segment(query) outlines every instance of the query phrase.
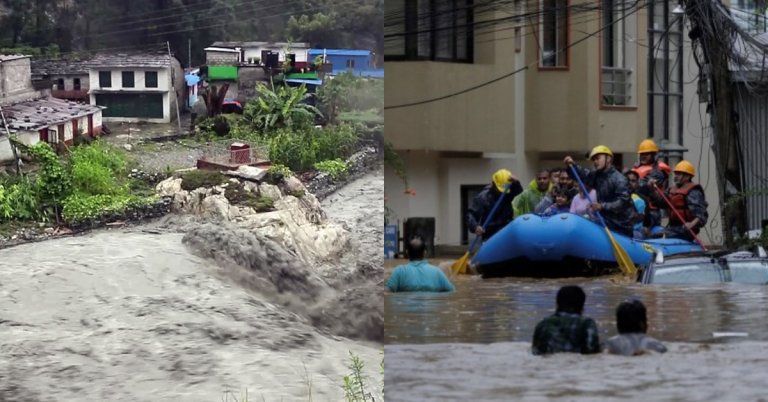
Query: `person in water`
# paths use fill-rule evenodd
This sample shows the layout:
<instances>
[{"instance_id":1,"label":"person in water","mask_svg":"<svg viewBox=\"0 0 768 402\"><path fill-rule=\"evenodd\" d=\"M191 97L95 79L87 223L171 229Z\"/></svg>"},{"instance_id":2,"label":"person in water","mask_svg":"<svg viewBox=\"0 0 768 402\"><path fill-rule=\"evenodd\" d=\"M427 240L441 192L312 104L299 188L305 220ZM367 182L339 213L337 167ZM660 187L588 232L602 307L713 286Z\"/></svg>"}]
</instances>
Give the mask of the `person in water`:
<instances>
[{"instance_id":1,"label":"person in water","mask_svg":"<svg viewBox=\"0 0 768 402\"><path fill-rule=\"evenodd\" d=\"M538 323L533 334L532 351L533 355L543 355L564 352L592 354L601 352L597 325L593 319L582 316L586 295L581 287L573 285L561 287L556 296L556 312Z\"/></svg>"},{"instance_id":2,"label":"person in water","mask_svg":"<svg viewBox=\"0 0 768 402\"><path fill-rule=\"evenodd\" d=\"M415 237L409 241L407 250L410 263L396 267L392 274L387 282L387 286L391 292L414 292L418 291L427 292L447 292L454 291L455 287L446 276L439 268L428 263L424 258L426 245L420 237Z\"/></svg>"},{"instance_id":3,"label":"person in water","mask_svg":"<svg viewBox=\"0 0 768 402\"><path fill-rule=\"evenodd\" d=\"M620 303L616 310L616 324L619 335L614 336L606 341L606 349L607 353L629 356L639 355L651 352L665 353L667 349L661 342L651 337L646 335L647 329L647 313L644 304L638 300L633 300Z\"/></svg>"}]
</instances>

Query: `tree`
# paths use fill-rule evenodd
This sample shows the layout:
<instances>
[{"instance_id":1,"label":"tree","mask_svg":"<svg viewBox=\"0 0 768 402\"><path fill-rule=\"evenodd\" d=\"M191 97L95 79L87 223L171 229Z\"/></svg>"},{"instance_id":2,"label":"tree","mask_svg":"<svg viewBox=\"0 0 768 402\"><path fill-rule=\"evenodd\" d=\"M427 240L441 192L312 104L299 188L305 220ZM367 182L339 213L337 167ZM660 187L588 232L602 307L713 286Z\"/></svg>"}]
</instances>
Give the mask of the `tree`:
<instances>
[{"instance_id":1,"label":"tree","mask_svg":"<svg viewBox=\"0 0 768 402\"><path fill-rule=\"evenodd\" d=\"M287 37L298 41L309 42L312 47L334 48L343 46L343 41L338 31L337 22L337 16L335 12L328 13L330 14L317 13L311 16L312 17L302 14L298 19L292 15L287 22L285 33Z\"/></svg>"}]
</instances>

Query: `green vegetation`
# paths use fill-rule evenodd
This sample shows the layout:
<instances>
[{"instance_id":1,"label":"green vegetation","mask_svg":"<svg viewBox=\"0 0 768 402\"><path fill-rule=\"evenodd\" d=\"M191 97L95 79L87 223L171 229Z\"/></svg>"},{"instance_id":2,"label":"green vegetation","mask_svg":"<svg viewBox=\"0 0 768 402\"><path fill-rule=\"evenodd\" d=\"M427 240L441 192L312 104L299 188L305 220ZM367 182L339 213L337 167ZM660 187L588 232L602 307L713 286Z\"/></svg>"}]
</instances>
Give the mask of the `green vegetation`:
<instances>
[{"instance_id":1,"label":"green vegetation","mask_svg":"<svg viewBox=\"0 0 768 402\"><path fill-rule=\"evenodd\" d=\"M293 174L288 167L278 163L275 163L269 168L265 177L265 181L271 184L276 185L282 182L286 178Z\"/></svg>"},{"instance_id":2,"label":"green vegetation","mask_svg":"<svg viewBox=\"0 0 768 402\"><path fill-rule=\"evenodd\" d=\"M145 188L139 193L134 193L133 189L143 187L128 177L128 166L132 163L124 152L101 141L95 141L91 144L70 148L68 158L62 160L47 143L40 143L29 146L14 141L19 150L30 155L39 166L33 180L27 176L0 183L0 222L17 222L23 226L23 222L57 220L68 222L91 220L110 213L120 213L129 208L150 204L156 200L154 192L148 193Z\"/></svg>"},{"instance_id":3,"label":"green vegetation","mask_svg":"<svg viewBox=\"0 0 768 402\"><path fill-rule=\"evenodd\" d=\"M340 159L336 159L332 160L327 160L316 163L314 166L318 171L323 172L328 174L335 180L342 180L347 177L348 173L348 167L346 162Z\"/></svg>"},{"instance_id":4,"label":"green vegetation","mask_svg":"<svg viewBox=\"0 0 768 402\"><path fill-rule=\"evenodd\" d=\"M182 180L181 187L183 190L190 191L202 187L214 187L228 182L228 177L217 171L203 170L193 170L185 173L181 176Z\"/></svg>"},{"instance_id":5,"label":"green vegetation","mask_svg":"<svg viewBox=\"0 0 768 402\"><path fill-rule=\"evenodd\" d=\"M341 125L337 126L329 126L321 129L309 128L295 131L283 130L278 131L270 140L269 156L272 161L286 166L295 171L303 171L313 168L317 162L341 158L346 159L354 152L357 139L357 135L353 127L349 125Z\"/></svg>"},{"instance_id":6,"label":"green vegetation","mask_svg":"<svg viewBox=\"0 0 768 402\"><path fill-rule=\"evenodd\" d=\"M254 100L248 102L244 107L243 120L250 125L253 130L264 134L268 134L280 129L303 129L313 124L315 116L321 114L316 108L306 103L311 96L303 85L299 87L290 87L283 85L270 87L260 82L257 86L258 97Z\"/></svg>"},{"instance_id":7,"label":"green vegetation","mask_svg":"<svg viewBox=\"0 0 768 402\"><path fill-rule=\"evenodd\" d=\"M238 184L234 184L230 183L226 188L225 193L225 198L233 205L241 205L253 208L257 212L268 212L274 210L274 202L270 197L264 196L259 196L249 191L247 191L242 183Z\"/></svg>"}]
</instances>

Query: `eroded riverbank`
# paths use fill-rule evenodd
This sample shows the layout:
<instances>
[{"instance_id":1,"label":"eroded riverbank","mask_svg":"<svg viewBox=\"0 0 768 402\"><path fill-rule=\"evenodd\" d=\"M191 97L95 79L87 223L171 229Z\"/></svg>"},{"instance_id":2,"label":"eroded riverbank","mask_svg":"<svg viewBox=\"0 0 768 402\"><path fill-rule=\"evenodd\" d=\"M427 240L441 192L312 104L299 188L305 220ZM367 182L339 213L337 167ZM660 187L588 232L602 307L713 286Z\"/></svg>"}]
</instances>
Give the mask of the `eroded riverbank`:
<instances>
[{"instance_id":1,"label":"eroded riverbank","mask_svg":"<svg viewBox=\"0 0 768 402\"><path fill-rule=\"evenodd\" d=\"M382 250L382 242L355 241L335 269L314 269L274 243L221 226L161 222L154 225L107 231L19 246L1 251L3 264L0 274L0 393L4 400L219 400L228 389L238 395L246 389L256 400L307 400L310 389L314 400L342 400L342 377L348 373L349 350L360 356L366 364L366 372L374 388L380 387L381 346L374 340L383 337L381 292L370 294L382 280L381 264L376 271L356 257ZM352 220L353 236L381 229L359 227L379 223L367 218L357 219L354 214L369 211L371 203L383 204L383 185L366 194L353 193L335 202L360 205L347 215L328 212L330 220ZM379 170L360 179L369 183L384 178ZM277 270L269 262L276 257L285 264ZM343 278L357 278L353 286L340 284ZM354 320L341 321L337 318L354 316Z\"/></svg>"}]
</instances>

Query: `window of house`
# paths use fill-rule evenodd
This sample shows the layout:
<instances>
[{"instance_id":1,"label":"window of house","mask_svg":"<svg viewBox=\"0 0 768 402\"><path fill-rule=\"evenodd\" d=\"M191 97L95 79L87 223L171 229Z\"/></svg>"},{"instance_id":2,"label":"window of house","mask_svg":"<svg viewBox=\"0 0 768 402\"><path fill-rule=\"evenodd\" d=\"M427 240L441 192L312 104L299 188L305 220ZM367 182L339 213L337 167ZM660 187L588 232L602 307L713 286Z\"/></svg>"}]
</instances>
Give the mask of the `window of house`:
<instances>
[{"instance_id":1,"label":"window of house","mask_svg":"<svg viewBox=\"0 0 768 402\"><path fill-rule=\"evenodd\" d=\"M385 20L384 24L385 44L385 60L427 60L453 62L473 62L473 0L389 0L385 3Z\"/></svg>"},{"instance_id":2,"label":"window of house","mask_svg":"<svg viewBox=\"0 0 768 402\"><path fill-rule=\"evenodd\" d=\"M674 144L684 145L683 140L683 84L684 80L683 71L683 66L686 62L683 56L684 35L683 30L683 18L679 15L675 15L671 11L676 4L663 2L659 2L648 8L648 55L649 61L648 102L648 123L649 137L653 137L658 140L666 140Z\"/></svg>"},{"instance_id":3,"label":"window of house","mask_svg":"<svg viewBox=\"0 0 768 402\"><path fill-rule=\"evenodd\" d=\"M130 71L123 71L122 74L122 87L125 88L132 88L135 86L134 83L134 72Z\"/></svg>"},{"instance_id":4,"label":"window of house","mask_svg":"<svg viewBox=\"0 0 768 402\"><path fill-rule=\"evenodd\" d=\"M567 58L568 50L568 0L542 0L540 47L540 67L568 67L568 62Z\"/></svg>"},{"instance_id":5,"label":"window of house","mask_svg":"<svg viewBox=\"0 0 768 402\"><path fill-rule=\"evenodd\" d=\"M607 106L635 106L635 79L636 55L637 51L634 39L636 35L636 17L632 9L620 0L601 0L601 28L602 32L601 51L601 104Z\"/></svg>"},{"instance_id":6,"label":"window of house","mask_svg":"<svg viewBox=\"0 0 768 402\"><path fill-rule=\"evenodd\" d=\"M62 78L60 78L56 80L56 89L59 90L64 90L65 88L64 79Z\"/></svg>"},{"instance_id":7,"label":"window of house","mask_svg":"<svg viewBox=\"0 0 768 402\"><path fill-rule=\"evenodd\" d=\"M73 81L73 89L77 91L80 90L81 90L81 82L80 78L74 78Z\"/></svg>"},{"instance_id":8,"label":"window of house","mask_svg":"<svg viewBox=\"0 0 768 402\"><path fill-rule=\"evenodd\" d=\"M353 69L355 66L355 60L353 59L347 59L346 62L346 68L351 69Z\"/></svg>"},{"instance_id":9,"label":"window of house","mask_svg":"<svg viewBox=\"0 0 768 402\"><path fill-rule=\"evenodd\" d=\"M147 71L143 74L145 74L145 87L150 88L157 88L158 86L158 73L155 71Z\"/></svg>"},{"instance_id":10,"label":"window of house","mask_svg":"<svg viewBox=\"0 0 768 402\"><path fill-rule=\"evenodd\" d=\"M111 72L109 71L99 71L99 86L103 88L110 88L111 86Z\"/></svg>"},{"instance_id":11,"label":"window of house","mask_svg":"<svg viewBox=\"0 0 768 402\"><path fill-rule=\"evenodd\" d=\"M768 32L768 13L766 13L764 3L757 0L735 0L731 2L730 10L735 22L742 28L753 34Z\"/></svg>"}]
</instances>

